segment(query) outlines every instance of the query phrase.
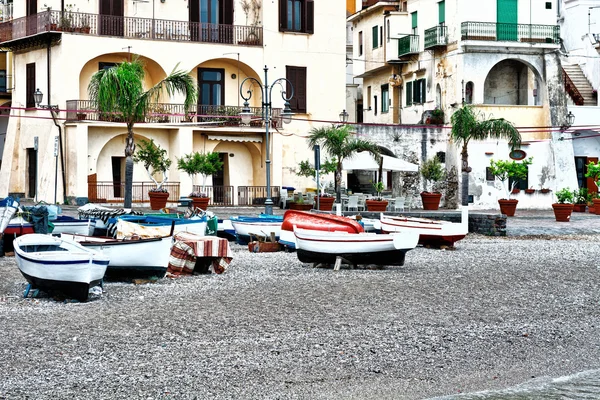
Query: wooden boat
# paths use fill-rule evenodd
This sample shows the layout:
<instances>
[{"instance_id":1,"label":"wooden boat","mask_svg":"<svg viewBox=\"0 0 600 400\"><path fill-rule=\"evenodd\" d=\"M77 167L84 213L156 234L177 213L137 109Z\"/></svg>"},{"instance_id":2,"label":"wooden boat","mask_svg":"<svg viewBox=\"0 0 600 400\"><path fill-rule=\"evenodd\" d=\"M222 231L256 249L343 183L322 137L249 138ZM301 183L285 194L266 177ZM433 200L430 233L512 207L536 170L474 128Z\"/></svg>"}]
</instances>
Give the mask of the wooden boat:
<instances>
[{"instance_id":1,"label":"wooden boat","mask_svg":"<svg viewBox=\"0 0 600 400\"><path fill-rule=\"evenodd\" d=\"M258 236L263 236L270 237L271 233L274 233L276 240L279 240L283 220L283 216L261 214L258 216L236 216L230 217L231 224L235 230L236 236L236 241L240 244L248 244L252 239L249 235Z\"/></svg>"},{"instance_id":2,"label":"wooden boat","mask_svg":"<svg viewBox=\"0 0 600 400\"><path fill-rule=\"evenodd\" d=\"M454 246L454 243L464 238L468 233L468 207L462 207L460 223L454 223L447 221L434 220L421 218L398 216L387 216L382 213L380 217L382 232L390 233L395 232L401 232L405 230L411 230L419 233L419 244L435 246Z\"/></svg>"},{"instance_id":3,"label":"wooden boat","mask_svg":"<svg viewBox=\"0 0 600 400\"><path fill-rule=\"evenodd\" d=\"M89 219L86 220L74 218L69 216L59 215L56 219L50 222L54 225L54 229L52 231L53 234L69 233L79 235L85 235L92 236L94 232L96 224L95 220Z\"/></svg>"},{"instance_id":4,"label":"wooden boat","mask_svg":"<svg viewBox=\"0 0 600 400\"><path fill-rule=\"evenodd\" d=\"M114 279L126 279L156 277L163 278L167 270L172 240L172 236L151 238L123 239L115 239L107 237L97 237L82 235L77 235L62 233L61 238L76 242L86 248L100 252L109 258L109 262L106 272L106 277Z\"/></svg>"},{"instance_id":5,"label":"wooden boat","mask_svg":"<svg viewBox=\"0 0 600 400\"><path fill-rule=\"evenodd\" d=\"M0 201L0 234L4 233L5 230L8 226L11 220L18 209L20 203L12 197L9 196Z\"/></svg>"},{"instance_id":6,"label":"wooden boat","mask_svg":"<svg viewBox=\"0 0 600 400\"><path fill-rule=\"evenodd\" d=\"M363 226L355 219L347 217L330 214L321 213L296 210L287 210L283 217L283 222L281 226L281 232L279 242L284 246L290 249L296 249L296 239L293 231L295 226L299 228L305 229L325 231L341 231L351 233L359 233L365 231Z\"/></svg>"},{"instance_id":7,"label":"wooden boat","mask_svg":"<svg viewBox=\"0 0 600 400\"><path fill-rule=\"evenodd\" d=\"M302 262L311 263L320 263L333 264L339 256L348 263L357 265L362 264L391 265L402 266L405 260L405 252L415 248L418 242L419 234L409 230L391 234L380 234L363 232L353 233L337 231L312 230L295 227L294 231L298 259Z\"/></svg>"},{"instance_id":8,"label":"wooden boat","mask_svg":"<svg viewBox=\"0 0 600 400\"><path fill-rule=\"evenodd\" d=\"M10 234L19 235L30 234L35 232L33 225L21 216L17 215L18 216L12 218L9 222L7 226L4 231L4 234Z\"/></svg>"},{"instance_id":9,"label":"wooden boat","mask_svg":"<svg viewBox=\"0 0 600 400\"><path fill-rule=\"evenodd\" d=\"M101 283L109 263L108 257L93 250L86 248L75 242L48 235L34 233L17 237L13 242L17 265L23 275L33 288L37 288L50 293L58 292L81 301L87 301L89 289Z\"/></svg>"},{"instance_id":10,"label":"wooden boat","mask_svg":"<svg viewBox=\"0 0 600 400\"><path fill-rule=\"evenodd\" d=\"M183 232L188 232L203 236L205 235L207 223L207 217L177 218L139 215L122 215L115 219L109 219L109 224L117 223L118 220L121 220L138 224L144 227L152 227L158 230L153 236L169 236L171 229L172 222L174 221L175 223L174 233ZM116 228L114 232L109 232L109 236L116 236Z\"/></svg>"}]
</instances>

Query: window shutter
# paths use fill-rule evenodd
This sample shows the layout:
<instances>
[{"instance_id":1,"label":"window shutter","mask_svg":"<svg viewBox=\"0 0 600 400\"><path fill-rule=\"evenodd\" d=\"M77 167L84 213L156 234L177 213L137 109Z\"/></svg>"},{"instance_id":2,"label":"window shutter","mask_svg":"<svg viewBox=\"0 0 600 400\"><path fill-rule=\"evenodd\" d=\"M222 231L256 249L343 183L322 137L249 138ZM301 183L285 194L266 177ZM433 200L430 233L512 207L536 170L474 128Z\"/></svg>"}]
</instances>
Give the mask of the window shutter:
<instances>
[{"instance_id":1,"label":"window shutter","mask_svg":"<svg viewBox=\"0 0 600 400\"><path fill-rule=\"evenodd\" d=\"M35 104L34 93L36 89L35 68L35 63L31 63L26 65L26 108L34 108ZM48 104L50 101L48 99Z\"/></svg>"},{"instance_id":2,"label":"window shutter","mask_svg":"<svg viewBox=\"0 0 600 400\"><path fill-rule=\"evenodd\" d=\"M445 22L445 1L443 0L438 3L438 5L439 23L442 24Z\"/></svg>"},{"instance_id":3,"label":"window shutter","mask_svg":"<svg viewBox=\"0 0 600 400\"><path fill-rule=\"evenodd\" d=\"M426 79L421 79L420 82L420 103L425 103L426 101Z\"/></svg>"},{"instance_id":4,"label":"window shutter","mask_svg":"<svg viewBox=\"0 0 600 400\"><path fill-rule=\"evenodd\" d=\"M372 29L372 48L374 49L378 47L378 27L376 26L375 25Z\"/></svg>"},{"instance_id":5,"label":"window shutter","mask_svg":"<svg viewBox=\"0 0 600 400\"><path fill-rule=\"evenodd\" d=\"M417 12L412 12L414 13L411 13L412 24L411 28L417 28L418 25L417 24L418 20L417 16Z\"/></svg>"},{"instance_id":6,"label":"window shutter","mask_svg":"<svg viewBox=\"0 0 600 400\"><path fill-rule=\"evenodd\" d=\"M287 0L279 0L279 31L286 31L287 29Z\"/></svg>"},{"instance_id":7,"label":"window shutter","mask_svg":"<svg viewBox=\"0 0 600 400\"><path fill-rule=\"evenodd\" d=\"M221 16L222 22L220 23L227 25L232 25L233 23L233 0L224 0L221 4L222 9L221 12Z\"/></svg>"},{"instance_id":8,"label":"window shutter","mask_svg":"<svg viewBox=\"0 0 600 400\"><path fill-rule=\"evenodd\" d=\"M296 75L296 83L294 87L295 91L294 97L296 95L298 100L297 103L297 111L305 113L307 112L307 104L306 81L306 68L298 67Z\"/></svg>"},{"instance_id":9,"label":"window shutter","mask_svg":"<svg viewBox=\"0 0 600 400\"><path fill-rule=\"evenodd\" d=\"M406 105L408 106L412 105L412 96L413 86L413 82L407 82L406 85Z\"/></svg>"},{"instance_id":10,"label":"window shutter","mask_svg":"<svg viewBox=\"0 0 600 400\"><path fill-rule=\"evenodd\" d=\"M418 104L420 101L420 84L419 80L415 80L413 83L413 92L412 97L413 103L414 103Z\"/></svg>"},{"instance_id":11,"label":"window shutter","mask_svg":"<svg viewBox=\"0 0 600 400\"><path fill-rule=\"evenodd\" d=\"M199 4L199 0L189 0L189 21L192 22L199 22L200 20L199 16L200 16Z\"/></svg>"},{"instance_id":12,"label":"window shutter","mask_svg":"<svg viewBox=\"0 0 600 400\"><path fill-rule=\"evenodd\" d=\"M308 0L306 4L306 33L313 34L314 32L314 1L312 0Z\"/></svg>"}]
</instances>

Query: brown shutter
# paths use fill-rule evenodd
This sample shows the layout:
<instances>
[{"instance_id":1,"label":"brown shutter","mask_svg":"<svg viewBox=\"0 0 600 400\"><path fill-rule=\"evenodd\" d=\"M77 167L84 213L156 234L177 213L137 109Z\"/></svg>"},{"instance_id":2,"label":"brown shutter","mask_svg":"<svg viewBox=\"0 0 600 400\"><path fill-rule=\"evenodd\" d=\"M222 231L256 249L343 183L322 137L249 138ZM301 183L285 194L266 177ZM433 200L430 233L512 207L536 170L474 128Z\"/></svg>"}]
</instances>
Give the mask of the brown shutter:
<instances>
[{"instance_id":1,"label":"brown shutter","mask_svg":"<svg viewBox=\"0 0 600 400\"><path fill-rule=\"evenodd\" d=\"M192 22L200 22L199 15L200 15L199 6L199 0L189 0L189 21Z\"/></svg>"},{"instance_id":2,"label":"brown shutter","mask_svg":"<svg viewBox=\"0 0 600 400\"><path fill-rule=\"evenodd\" d=\"M314 1L310 0L308 0L306 4L306 14L305 18L306 24L306 32L312 34L314 33Z\"/></svg>"},{"instance_id":3,"label":"brown shutter","mask_svg":"<svg viewBox=\"0 0 600 400\"><path fill-rule=\"evenodd\" d=\"M112 15L114 16L123 17L124 15L124 7L123 0L114 0L113 3L113 10Z\"/></svg>"},{"instance_id":4,"label":"brown shutter","mask_svg":"<svg viewBox=\"0 0 600 400\"><path fill-rule=\"evenodd\" d=\"M286 76L293 86L293 96L290 102L290 104L292 111L300 113L306 113L307 111L306 74L306 67L302 67L286 66ZM291 90L288 85L286 94L288 97L291 93Z\"/></svg>"},{"instance_id":5,"label":"brown shutter","mask_svg":"<svg viewBox=\"0 0 600 400\"><path fill-rule=\"evenodd\" d=\"M36 83L35 74L36 70L35 67L35 63L31 63L26 65L26 108L34 108L35 104L34 93L36 89Z\"/></svg>"},{"instance_id":6,"label":"brown shutter","mask_svg":"<svg viewBox=\"0 0 600 400\"><path fill-rule=\"evenodd\" d=\"M287 0L279 0L279 31L286 31L287 29Z\"/></svg>"},{"instance_id":7,"label":"brown shutter","mask_svg":"<svg viewBox=\"0 0 600 400\"><path fill-rule=\"evenodd\" d=\"M233 0L225 0L221 2L221 14L222 22L220 23L227 25L233 25L233 11L234 13L233 4Z\"/></svg>"}]
</instances>

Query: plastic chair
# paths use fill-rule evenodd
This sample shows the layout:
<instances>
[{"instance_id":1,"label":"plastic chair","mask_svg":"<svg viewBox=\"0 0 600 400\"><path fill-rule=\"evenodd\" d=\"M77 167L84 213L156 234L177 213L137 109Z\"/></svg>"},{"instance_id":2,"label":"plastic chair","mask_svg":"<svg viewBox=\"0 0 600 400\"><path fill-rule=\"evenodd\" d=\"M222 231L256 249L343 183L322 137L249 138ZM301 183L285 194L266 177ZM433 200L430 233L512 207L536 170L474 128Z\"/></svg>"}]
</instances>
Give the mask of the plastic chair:
<instances>
[{"instance_id":1,"label":"plastic chair","mask_svg":"<svg viewBox=\"0 0 600 400\"><path fill-rule=\"evenodd\" d=\"M395 201L394 202L394 211L398 211L399 210L403 211L405 210L405 206L406 198L404 197L396 197Z\"/></svg>"},{"instance_id":2,"label":"plastic chair","mask_svg":"<svg viewBox=\"0 0 600 400\"><path fill-rule=\"evenodd\" d=\"M358 201L359 200L358 196L355 196L353 195L348 197L348 201L346 205L346 210L349 211L352 209L356 209L357 212L359 208Z\"/></svg>"}]
</instances>

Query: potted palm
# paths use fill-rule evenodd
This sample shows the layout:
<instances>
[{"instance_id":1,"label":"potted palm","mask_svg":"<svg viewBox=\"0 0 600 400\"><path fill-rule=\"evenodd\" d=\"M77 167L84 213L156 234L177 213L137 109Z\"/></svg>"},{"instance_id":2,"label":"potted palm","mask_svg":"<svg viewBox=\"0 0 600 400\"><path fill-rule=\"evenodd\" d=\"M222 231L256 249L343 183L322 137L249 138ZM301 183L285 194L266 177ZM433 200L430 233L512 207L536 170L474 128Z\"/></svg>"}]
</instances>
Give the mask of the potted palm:
<instances>
[{"instance_id":1,"label":"potted palm","mask_svg":"<svg viewBox=\"0 0 600 400\"><path fill-rule=\"evenodd\" d=\"M557 203L553 203L552 206L555 216L556 222L569 222L573 208L574 196L573 192L568 188L563 188L555 193L557 199Z\"/></svg>"},{"instance_id":2,"label":"potted palm","mask_svg":"<svg viewBox=\"0 0 600 400\"><path fill-rule=\"evenodd\" d=\"M201 191L194 191L188 195L192 200L193 208L201 208L203 211L207 209L210 198L206 191L206 181L207 177L221 170L223 166L223 162L220 160L219 153L216 152L202 153L196 151L185 155L181 158L178 159L177 164L178 169L187 173L193 180L196 175L200 174L203 178Z\"/></svg>"},{"instance_id":3,"label":"potted palm","mask_svg":"<svg viewBox=\"0 0 600 400\"><path fill-rule=\"evenodd\" d=\"M431 185L431 192L426 190L421 192L421 196L424 210L438 210L442 194L434 189L435 183L442 181L445 177L445 172L437 155L425 161L421 167L420 172L425 181L425 188Z\"/></svg>"},{"instance_id":4,"label":"potted palm","mask_svg":"<svg viewBox=\"0 0 600 400\"><path fill-rule=\"evenodd\" d=\"M600 187L600 164L592 161L586 165L586 172L585 176L593 179L595 184ZM593 198L593 206L596 215L600 215L600 198L595 197L597 198Z\"/></svg>"},{"instance_id":5,"label":"potted palm","mask_svg":"<svg viewBox=\"0 0 600 400\"><path fill-rule=\"evenodd\" d=\"M523 162L500 160L490 160L490 172L500 181L505 192L506 196L498 200L501 213L502 213L508 216L514 216L518 200L509 198L513 191L518 181L527 178L528 170L528 165L531 165L532 161L532 157L522 161ZM508 184L511 178L512 182L509 189Z\"/></svg>"},{"instance_id":6,"label":"potted palm","mask_svg":"<svg viewBox=\"0 0 600 400\"><path fill-rule=\"evenodd\" d=\"M172 161L167 157L167 151L154 143L153 139L147 140L142 139L138 144L138 149L133 158L133 162L139 162L143 164L151 180L155 183L156 187L148 191L150 202L150 206L152 210L158 210L165 207L170 193L162 187L168 180L167 173ZM154 176L159 172L162 173L162 182L158 183Z\"/></svg>"},{"instance_id":7,"label":"potted palm","mask_svg":"<svg viewBox=\"0 0 600 400\"><path fill-rule=\"evenodd\" d=\"M388 201L383 199L381 193L385 190L385 186L382 181L377 181L379 182L373 183L373 187L376 193L376 197L371 199L367 199L365 202L367 209L367 211L382 212L387 209Z\"/></svg>"},{"instance_id":8,"label":"potted palm","mask_svg":"<svg viewBox=\"0 0 600 400\"><path fill-rule=\"evenodd\" d=\"M331 211L335 200L333 196L324 192L325 183L325 177L330 174L335 173L337 166L335 162L328 159L323 163L321 163L319 173L320 182L319 186L321 190L318 197L319 205L319 210L326 211ZM299 163L299 168L296 172L297 175L316 179L316 170L307 159Z\"/></svg>"}]
</instances>

